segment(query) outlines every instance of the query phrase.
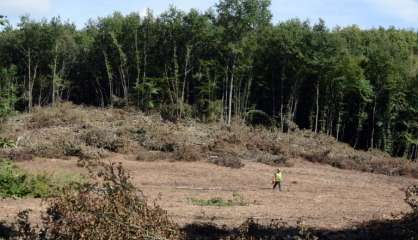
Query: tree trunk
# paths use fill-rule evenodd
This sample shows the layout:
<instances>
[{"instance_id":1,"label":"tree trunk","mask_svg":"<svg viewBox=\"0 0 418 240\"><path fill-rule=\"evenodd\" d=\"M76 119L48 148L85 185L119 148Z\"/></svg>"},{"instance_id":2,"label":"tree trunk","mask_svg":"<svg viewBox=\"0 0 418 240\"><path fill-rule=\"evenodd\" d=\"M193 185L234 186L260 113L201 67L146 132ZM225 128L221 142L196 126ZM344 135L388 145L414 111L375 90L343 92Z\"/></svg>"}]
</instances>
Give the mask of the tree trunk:
<instances>
[{"instance_id":1,"label":"tree trunk","mask_svg":"<svg viewBox=\"0 0 418 240\"><path fill-rule=\"evenodd\" d=\"M376 95L374 98L374 103L372 115L372 129L370 142L371 144L370 143L370 148L374 149L374 142L375 126L375 122L376 106Z\"/></svg>"},{"instance_id":2,"label":"tree trunk","mask_svg":"<svg viewBox=\"0 0 418 240\"><path fill-rule=\"evenodd\" d=\"M176 42L174 42L173 51L173 56L174 74L173 91L175 98L175 103L178 109L177 113L177 117L180 118L181 118L182 114L182 104L180 103L179 84L179 68L177 52L177 47Z\"/></svg>"},{"instance_id":3,"label":"tree trunk","mask_svg":"<svg viewBox=\"0 0 418 240\"><path fill-rule=\"evenodd\" d=\"M171 88L172 88L171 84L171 80L169 79L167 65L165 65L164 77L166 80L169 87L168 93L171 103L174 104L175 102L175 101Z\"/></svg>"},{"instance_id":4,"label":"tree trunk","mask_svg":"<svg viewBox=\"0 0 418 240\"><path fill-rule=\"evenodd\" d=\"M319 113L319 86L320 88L319 80L316 85L316 109L315 126L315 133L318 133L318 129Z\"/></svg>"},{"instance_id":5,"label":"tree trunk","mask_svg":"<svg viewBox=\"0 0 418 240\"><path fill-rule=\"evenodd\" d=\"M104 98L103 91L102 91L100 83L98 77L96 77L96 86L97 84L96 91L97 91L100 98L100 105L103 109L105 105L104 101Z\"/></svg>"},{"instance_id":6,"label":"tree trunk","mask_svg":"<svg viewBox=\"0 0 418 240\"><path fill-rule=\"evenodd\" d=\"M227 66L225 69L223 81L222 86L222 119L221 119L223 123L225 123L225 119L227 120L226 110L227 106L226 103L228 96L228 74L229 70Z\"/></svg>"},{"instance_id":7,"label":"tree trunk","mask_svg":"<svg viewBox=\"0 0 418 240\"><path fill-rule=\"evenodd\" d=\"M103 52L105 63L108 78L109 90L109 98L110 106L113 107L113 78L112 69L110 63L108 59L108 56L106 52L104 50Z\"/></svg>"},{"instance_id":8,"label":"tree trunk","mask_svg":"<svg viewBox=\"0 0 418 240\"><path fill-rule=\"evenodd\" d=\"M241 119L241 99L242 99L241 95L242 77L239 77L238 79L238 83L236 84L235 91L236 92L235 95L235 116L240 119Z\"/></svg>"},{"instance_id":9,"label":"tree trunk","mask_svg":"<svg viewBox=\"0 0 418 240\"><path fill-rule=\"evenodd\" d=\"M115 46L117 51L118 51L120 63L119 66L119 71L122 89L122 98L127 105L128 101L128 79L128 72L127 59L126 54L125 54L121 45L113 32L110 32L110 35Z\"/></svg>"},{"instance_id":10,"label":"tree trunk","mask_svg":"<svg viewBox=\"0 0 418 240\"><path fill-rule=\"evenodd\" d=\"M136 29L135 34L135 51L136 69L137 73L136 80L136 87L138 91L137 94L137 104L139 107L140 103L139 89L140 79L140 72L141 74L140 65L140 57L138 43L138 32Z\"/></svg>"},{"instance_id":11,"label":"tree trunk","mask_svg":"<svg viewBox=\"0 0 418 240\"><path fill-rule=\"evenodd\" d=\"M273 117L276 117L276 96L277 98L276 93L276 84L274 80L275 80L274 75L274 70L271 70L271 81L272 97L272 113Z\"/></svg>"},{"instance_id":12,"label":"tree trunk","mask_svg":"<svg viewBox=\"0 0 418 240\"><path fill-rule=\"evenodd\" d=\"M283 83L285 76L285 69L283 66L281 70L280 85L280 120L281 130L284 131L284 105L283 88Z\"/></svg>"},{"instance_id":13,"label":"tree trunk","mask_svg":"<svg viewBox=\"0 0 418 240\"><path fill-rule=\"evenodd\" d=\"M39 89L38 102L38 106L41 107L42 103L42 93L43 85L42 81L39 81Z\"/></svg>"},{"instance_id":14,"label":"tree trunk","mask_svg":"<svg viewBox=\"0 0 418 240\"><path fill-rule=\"evenodd\" d=\"M184 70L184 76L182 85L181 89L180 106L181 115L183 115L184 111L185 96L185 92L186 84L188 76L189 70L189 64L191 52L191 50L190 46L187 46L186 49L185 65Z\"/></svg>"},{"instance_id":15,"label":"tree trunk","mask_svg":"<svg viewBox=\"0 0 418 240\"><path fill-rule=\"evenodd\" d=\"M232 66L231 73L230 87L229 91L229 95L228 112L228 117L227 124L230 125L231 125L232 113L232 106L233 96L234 80L235 62L234 62Z\"/></svg>"},{"instance_id":16,"label":"tree trunk","mask_svg":"<svg viewBox=\"0 0 418 240\"><path fill-rule=\"evenodd\" d=\"M30 113L32 110L32 100L33 94L32 96L33 87L32 72L31 67L32 69L31 63L32 65L31 53L31 49L29 49L27 54L28 60L27 66L28 68L28 109Z\"/></svg>"},{"instance_id":17,"label":"tree trunk","mask_svg":"<svg viewBox=\"0 0 418 240\"><path fill-rule=\"evenodd\" d=\"M143 53L143 71L142 82L145 87L145 84L147 76L146 67L147 69L147 56L148 38L148 26L146 26L146 31L144 28L144 36ZM144 97L145 99L144 93L142 93L141 105L144 106Z\"/></svg>"},{"instance_id":18,"label":"tree trunk","mask_svg":"<svg viewBox=\"0 0 418 240\"><path fill-rule=\"evenodd\" d=\"M244 113L247 111L248 107L249 99L251 94L251 90L253 79L253 75L251 74L249 78L249 82L248 82L246 90L244 96L244 104L243 109Z\"/></svg>"},{"instance_id":19,"label":"tree trunk","mask_svg":"<svg viewBox=\"0 0 418 240\"><path fill-rule=\"evenodd\" d=\"M56 86L57 70L58 52L58 46L56 43L55 47L55 51L54 54L55 54L53 62L53 69L52 86L52 106L55 106L56 98Z\"/></svg>"}]
</instances>

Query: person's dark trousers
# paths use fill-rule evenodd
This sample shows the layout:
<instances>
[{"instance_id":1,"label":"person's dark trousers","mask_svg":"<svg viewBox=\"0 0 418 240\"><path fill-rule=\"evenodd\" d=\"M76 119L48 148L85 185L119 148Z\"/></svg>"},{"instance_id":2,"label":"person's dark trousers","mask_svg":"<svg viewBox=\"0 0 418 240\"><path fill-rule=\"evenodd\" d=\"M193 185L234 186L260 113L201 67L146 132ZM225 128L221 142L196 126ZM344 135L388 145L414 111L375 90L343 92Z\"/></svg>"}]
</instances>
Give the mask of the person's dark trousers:
<instances>
[{"instance_id":1,"label":"person's dark trousers","mask_svg":"<svg viewBox=\"0 0 418 240\"><path fill-rule=\"evenodd\" d=\"M278 185L279 191L282 191L281 186L281 182L280 181L276 181L273 186L273 191Z\"/></svg>"}]
</instances>

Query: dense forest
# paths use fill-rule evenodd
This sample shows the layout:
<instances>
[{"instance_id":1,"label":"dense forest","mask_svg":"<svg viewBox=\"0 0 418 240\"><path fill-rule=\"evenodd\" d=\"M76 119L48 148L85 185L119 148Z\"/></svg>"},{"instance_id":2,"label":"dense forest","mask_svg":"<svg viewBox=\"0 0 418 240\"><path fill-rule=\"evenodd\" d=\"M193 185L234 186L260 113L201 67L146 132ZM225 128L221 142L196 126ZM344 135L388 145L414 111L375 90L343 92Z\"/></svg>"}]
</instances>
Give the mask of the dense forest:
<instances>
[{"instance_id":1,"label":"dense forest","mask_svg":"<svg viewBox=\"0 0 418 240\"><path fill-rule=\"evenodd\" d=\"M116 12L111 16L90 20L83 29L78 29L70 22L62 21L59 17L48 20L36 21L27 16L22 17L17 26L10 25L5 17L0 17L0 116L5 116L15 111L30 111L36 106L53 105L60 101L71 101L75 103L105 107L134 106L145 112L158 111L172 119L193 117L206 121L223 121L228 124L239 119L255 124L275 126L285 131L296 126L320 133L331 135L360 149L378 148L393 155L413 159L417 159L418 133L418 32L393 28L362 29L356 26L328 28L322 19L315 23L295 19L273 24L269 0L221 0L214 8L203 13L193 9L186 13L173 7L156 17L150 9L144 16L137 13L126 15Z\"/></svg>"}]
</instances>

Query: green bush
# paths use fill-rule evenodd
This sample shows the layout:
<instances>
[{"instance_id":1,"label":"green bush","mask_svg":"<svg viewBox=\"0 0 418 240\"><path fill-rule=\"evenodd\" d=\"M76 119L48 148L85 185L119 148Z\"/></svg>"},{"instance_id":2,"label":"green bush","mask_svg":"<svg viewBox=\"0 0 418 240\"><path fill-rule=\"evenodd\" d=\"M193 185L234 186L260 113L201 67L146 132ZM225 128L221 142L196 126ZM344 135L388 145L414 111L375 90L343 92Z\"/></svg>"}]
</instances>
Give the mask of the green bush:
<instances>
[{"instance_id":1,"label":"green bush","mask_svg":"<svg viewBox=\"0 0 418 240\"><path fill-rule=\"evenodd\" d=\"M13 166L10 162L2 161L0 167L0 197L4 198L5 197L22 197L30 194L30 188L28 182L27 175L22 171Z\"/></svg>"},{"instance_id":2,"label":"green bush","mask_svg":"<svg viewBox=\"0 0 418 240\"><path fill-rule=\"evenodd\" d=\"M17 197L31 197L40 198L49 197L54 195L62 188L74 182L83 182L83 178L79 177L62 176L54 178L50 176L45 174L41 174L33 175L26 172L18 168L8 161L0 161L0 198Z\"/></svg>"},{"instance_id":3,"label":"green bush","mask_svg":"<svg viewBox=\"0 0 418 240\"><path fill-rule=\"evenodd\" d=\"M6 138L1 138L0 136L0 149L9 148L14 148L16 146L15 142L11 140Z\"/></svg>"}]
</instances>

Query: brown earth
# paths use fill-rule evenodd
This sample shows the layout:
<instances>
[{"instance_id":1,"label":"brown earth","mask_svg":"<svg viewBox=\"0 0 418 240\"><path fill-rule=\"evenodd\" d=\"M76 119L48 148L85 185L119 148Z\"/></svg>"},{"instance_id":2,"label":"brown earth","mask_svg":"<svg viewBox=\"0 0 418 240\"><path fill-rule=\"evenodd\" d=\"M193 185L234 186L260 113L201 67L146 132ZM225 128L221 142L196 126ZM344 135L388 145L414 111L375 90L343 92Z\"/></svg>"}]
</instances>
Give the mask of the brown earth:
<instances>
[{"instance_id":1,"label":"brown earth","mask_svg":"<svg viewBox=\"0 0 418 240\"><path fill-rule=\"evenodd\" d=\"M114 155L107 160L122 162L133 178L133 183L142 190L150 200L154 200L169 212L172 218L181 225L197 222L211 222L231 226L236 226L251 217L266 221L280 218L291 224L302 218L307 226L322 228L335 229L351 226L361 222L376 219L390 219L402 212L410 211L408 205L404 203L404 191L409 185L414 183L414 179L403 177L393 177L347 170L341 170L325 165L316 164L296 159L291 160L296 164L290 168L283 168L285 181L283 192L271 191L271 178L275 167L253 162L245 162L245 167L238 169L232 169L201 162L171 162L165 161L143 162L134 161L135 157L127 155ZM35 172L39 171L53 173L86 172L82 169L77 167L76 160L42 159L36 159L33 161L17 163L20 167ZM8 200L0 200L0 220L10 221L19 210L31 208L37 216L43 208L40 200L34 199ZM233 192L241 195L249 205L229 207L197 206L193 205L190 199L207 199L218 197L225 199L232 199Z\"/></svg>"}]
</instances>

